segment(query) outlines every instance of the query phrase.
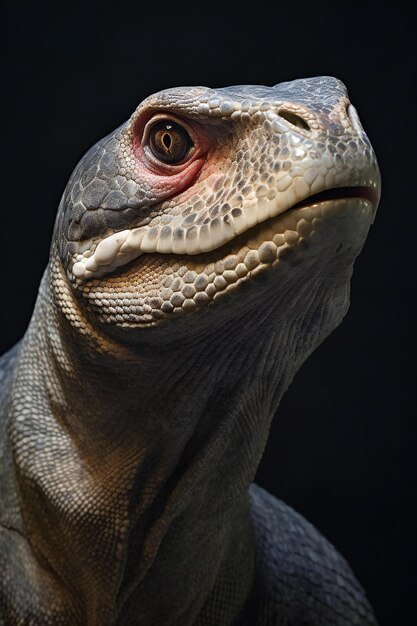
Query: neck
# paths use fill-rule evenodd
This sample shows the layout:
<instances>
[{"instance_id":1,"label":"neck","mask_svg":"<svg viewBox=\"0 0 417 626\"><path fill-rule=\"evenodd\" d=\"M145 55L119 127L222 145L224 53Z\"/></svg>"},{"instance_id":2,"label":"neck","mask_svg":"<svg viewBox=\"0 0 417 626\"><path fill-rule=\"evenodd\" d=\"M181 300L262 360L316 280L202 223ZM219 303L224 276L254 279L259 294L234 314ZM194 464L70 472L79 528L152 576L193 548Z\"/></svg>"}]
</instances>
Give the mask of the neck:
<instances>
[{"instance_id":1,"label":"neck","mask_svg":"<svg viewBox=\"0 0 417 626\"><path fill-rule=\"evenodd\" d=\"M193 624L222 576L239 573L238 597L233 605L239 607L250 590L253 560L247 493L264 448L270 421L282 395L302 361L324 336L317 329L311 333L309 345L297 346L298 326L306 323L307 313L288 322L289 311L298 309L289 303L289 291L271 310L230 320L218 328L208 342L201 334L177 343L136 344L127 348L95 330L67 291L66 308L59 307L47 272L23 350L13 392L15 410L11 436L27 442L29 455L15 460L23 505L23 520L33 548L71 591L81 597L87 624L106 624L119 615L134 613L139 623ZM38 393L30 416L22 414L21 407L29 371Z\"/></svg>"}]
</instances>

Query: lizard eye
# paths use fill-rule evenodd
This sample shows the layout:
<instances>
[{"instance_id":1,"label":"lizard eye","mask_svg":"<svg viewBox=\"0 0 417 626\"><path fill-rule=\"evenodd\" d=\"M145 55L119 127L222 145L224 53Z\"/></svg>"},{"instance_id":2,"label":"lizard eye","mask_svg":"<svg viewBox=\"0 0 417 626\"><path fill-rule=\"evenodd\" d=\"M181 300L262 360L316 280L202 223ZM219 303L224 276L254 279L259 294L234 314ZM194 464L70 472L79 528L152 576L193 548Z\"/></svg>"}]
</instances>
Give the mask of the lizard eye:
<instances>
[{"instance_id":1,"label":"lizard eye","mask_svg":"<svg viewBox=\"0 0 417 626\"><path fill-rule=\"evenodd\" d=\"M151 129L149 133L149 147L154 157L164 163L173 164L181 162L185 157L193 145L193 143L187 131L178 123L168 120L164 120L155 124Z\"/></svg>"}]
</instances>

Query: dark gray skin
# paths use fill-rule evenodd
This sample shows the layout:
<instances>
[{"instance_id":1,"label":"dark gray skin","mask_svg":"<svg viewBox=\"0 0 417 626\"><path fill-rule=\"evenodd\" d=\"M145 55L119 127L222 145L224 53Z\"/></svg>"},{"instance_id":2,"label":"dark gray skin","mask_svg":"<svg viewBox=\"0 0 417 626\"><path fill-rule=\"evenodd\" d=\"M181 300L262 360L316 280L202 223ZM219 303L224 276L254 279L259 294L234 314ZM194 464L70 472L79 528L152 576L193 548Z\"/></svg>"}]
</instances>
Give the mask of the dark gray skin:
<instances>
[{"instance_id":1,"label":"dark gray skin","mask_svg":"<svg viewBox=\"0 0 417 626\"><path fill-rule=\"evenodd\" d=\"M309 523L283 503L251 483L264 449L271 421L282 396L304 360L340 322L348 309L351 268L363 245L379 201L379 174L374 154L341 82L327 76L266 87L246 86L212 90L204 87L171 89L145 99L127 123L92 148L79 163L68 184L58 212L50 256L30 325L22 342L2 358L0 414L0 614L7 625L269 625L376 625L365 595L343 558ZM164 137L169 163L150 145L160 122L179 125L188 137L187 151L172 161L178 135Z\"/></svg>"}]
</instances>

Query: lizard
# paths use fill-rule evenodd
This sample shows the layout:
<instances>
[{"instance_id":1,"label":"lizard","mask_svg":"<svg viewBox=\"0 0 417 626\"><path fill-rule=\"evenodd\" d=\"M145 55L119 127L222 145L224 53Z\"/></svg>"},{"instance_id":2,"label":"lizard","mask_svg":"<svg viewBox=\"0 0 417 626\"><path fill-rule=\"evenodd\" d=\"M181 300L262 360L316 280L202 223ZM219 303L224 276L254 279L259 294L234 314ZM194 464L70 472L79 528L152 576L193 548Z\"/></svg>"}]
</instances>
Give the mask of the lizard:
<instances>
[{"instance_id":1,"label":"lizard","mask_svg":"<svg viewBox=\"0 0 417 626\"><path fill-rule=\"evenodd\" d=\"M306 519L253 482L280 399L305 359L342 320L348 309L352 267L365 242L380 199L380 175L375 154L342 82L330 76L291 80L274 86L172 87L145 98L127 122L89 149L69 179L58 209L49 258L29 327L23 339L0 360L0 623L10 625L201 625L371 625L377 622L363 590L344 558Z\"/></svg>"}]
</instances>

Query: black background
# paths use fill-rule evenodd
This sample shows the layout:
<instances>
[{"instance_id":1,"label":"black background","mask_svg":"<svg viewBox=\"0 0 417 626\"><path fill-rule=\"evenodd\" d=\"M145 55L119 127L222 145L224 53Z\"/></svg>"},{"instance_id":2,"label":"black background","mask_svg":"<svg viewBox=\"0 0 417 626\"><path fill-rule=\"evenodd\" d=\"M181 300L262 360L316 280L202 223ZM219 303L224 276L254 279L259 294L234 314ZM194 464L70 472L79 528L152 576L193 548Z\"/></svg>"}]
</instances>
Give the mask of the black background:
<instances>
[{"instance_id":1,"label":"black background","mask_svg":"<svg viewBox=\"0 0 417 626\"><path fill-rule=\"evenodd\" d=\"M340 77L345 83L378 155L383 179L383 195L377 219L353 274L351 310L343 323L304 365L282 402L258 476L258 482L296 508L311 521L344 553L368 594L382 625L405 626L417 623L416 528L416 426L413 405L415 308L416 182L415 160L416 128L415 16L404 5L375 2L264 2L253 0L248 5L197 1L187 6L174 3L125 3L117 1L77 7L72 3L48 8L37 5L10 4L3 9L2 44L2 165L0 242L1 294L1 353L22 336L29 320L42 271L45 267L56 208L68 178L78 159L89 146L123 122L146 95L169 86L202 84L214 87L242 83L272 84L295 78L325 74Z\"/></svg>"}]
</instances>

